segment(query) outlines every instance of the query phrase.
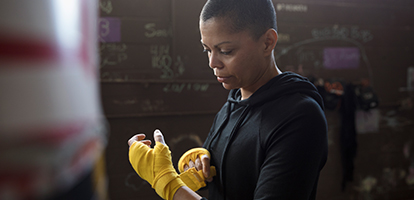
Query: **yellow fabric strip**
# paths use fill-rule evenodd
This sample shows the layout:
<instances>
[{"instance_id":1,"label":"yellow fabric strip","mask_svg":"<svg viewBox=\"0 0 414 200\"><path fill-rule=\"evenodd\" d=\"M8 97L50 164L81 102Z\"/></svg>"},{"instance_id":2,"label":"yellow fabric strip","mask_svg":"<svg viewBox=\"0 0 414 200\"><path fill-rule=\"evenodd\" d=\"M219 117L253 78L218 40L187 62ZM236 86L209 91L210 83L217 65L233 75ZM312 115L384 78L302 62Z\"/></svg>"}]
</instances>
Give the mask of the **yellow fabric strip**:
<instances>
[{"instance_id":1,"label":"yellow fabric strip","mask_svg":"<svg viewBox=\"0 0 414 200\"><path fill-rule=\"evenodd\" d=\"M129 152L129 159L132 166L139 176L149 182L153 188L154 188L158 195L164 199L172 200L175 193L179 188L185 185L180 178L176 172L172 164L171 157L171 153L168 146L158 142L153 149L144 144L140 142L136 142L131 145Z\"/></svg>"}]
</instances>

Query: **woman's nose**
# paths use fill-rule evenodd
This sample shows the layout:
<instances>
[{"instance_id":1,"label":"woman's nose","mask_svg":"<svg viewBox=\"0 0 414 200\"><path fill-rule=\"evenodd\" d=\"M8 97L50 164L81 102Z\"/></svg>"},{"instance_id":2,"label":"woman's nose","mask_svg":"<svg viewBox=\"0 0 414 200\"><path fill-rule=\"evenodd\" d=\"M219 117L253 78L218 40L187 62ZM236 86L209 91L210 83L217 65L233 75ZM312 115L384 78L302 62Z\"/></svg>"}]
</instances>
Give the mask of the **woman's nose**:
<instances>
[{"instance_id":1,"label":"woman's nose","mask_svg":"<svg viewBox=\"0 0 414 200\"><path fill-rule=\"evenodd\" d=\"M223 65L217 54L213 52L210 52L209 57L209 64L210 68L214 69L215 68L221 68Z\"/></svg>"}]
</instances>

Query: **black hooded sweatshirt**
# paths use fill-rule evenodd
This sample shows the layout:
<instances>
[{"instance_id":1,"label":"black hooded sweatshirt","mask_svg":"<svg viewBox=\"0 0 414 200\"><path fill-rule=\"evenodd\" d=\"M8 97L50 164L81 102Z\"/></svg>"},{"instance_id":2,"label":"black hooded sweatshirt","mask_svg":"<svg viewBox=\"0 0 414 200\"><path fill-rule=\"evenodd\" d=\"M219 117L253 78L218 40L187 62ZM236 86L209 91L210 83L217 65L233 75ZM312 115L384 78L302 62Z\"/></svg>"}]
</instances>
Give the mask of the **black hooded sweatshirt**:
<instances>
[{"instance_id":1,"label":"black hooded sweatshirt","mask_svg":"<svg viewBox=\"0 0 414 200\"><path fill-rule=\"evenodd\" d=\"M315 199L319 174L327 159L327 127L326 120L323 110L323 101L316 88L306 78L290 72L285 72L273 78L259 89L247 99L241 100L241 94L239 89L230 91L228 100L216 116L209 134L204 144L204 148L208 149L211 154L211 165L216 167L217 173L212 182L207 185L209 192L209 200L267 199L272 200L308 200Z\"/></svg>"}]
</instances>

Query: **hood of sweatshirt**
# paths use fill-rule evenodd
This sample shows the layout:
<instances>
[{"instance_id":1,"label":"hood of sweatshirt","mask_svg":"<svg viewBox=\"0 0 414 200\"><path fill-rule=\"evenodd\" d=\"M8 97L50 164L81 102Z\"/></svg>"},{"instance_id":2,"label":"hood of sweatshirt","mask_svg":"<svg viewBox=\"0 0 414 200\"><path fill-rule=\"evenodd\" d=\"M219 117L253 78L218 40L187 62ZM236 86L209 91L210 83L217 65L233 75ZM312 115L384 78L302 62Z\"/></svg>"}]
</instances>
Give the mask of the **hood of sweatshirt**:
<instances>
[{"instance_id":1,"label":"hood of sweatshirt","mask_svg":"<svg viewBox=\"0 0 414 200\"><path fill-rule=\"evenodd\" d=\"M215 120L217 121L216 128L213 133L211 133L204 144L205 148L209 149L212 143L221 133L226 124L231 123L232 129L228 141L224 146L224 151L221 161L220 169L223 169L223 165L227 149L232 140L233 136L237 134L239 128L251 108L262 105L267 102L272 101L289 94L300 93L308 96L314 99L318 103L322 110L324 110L323 100L315 86L306 78L291 72L285 72L273 78L255 92L247 99L241 101L241 94L240 89L235 89L230 91L227 101L227 105L224 106L226 110L226 114L220 116ZM230 116L234 107L244 107L235 121L229 122ZM219 179L220 183L223 184L223 174L220 174Z\"/></svg>"},{"instance_id":2,"label":"hood of sweatshirt","mask_svg":"<svg viewBox=\"0 0 414 200\"><path fill-rule=\"evenodd\" d=\"M237 104L240 106L252 106L259 105L270 100L274 100L287 94L300 93L304 94L312 98L324 109L323 100L316 88L308 79L297 74L290 72L285 72L280 74L272 79L260 88L255 92L247 99L241 101L241 94L240 89L235 89L230 91L228 98L228 102Z\"/></svg>"}]
</instances>

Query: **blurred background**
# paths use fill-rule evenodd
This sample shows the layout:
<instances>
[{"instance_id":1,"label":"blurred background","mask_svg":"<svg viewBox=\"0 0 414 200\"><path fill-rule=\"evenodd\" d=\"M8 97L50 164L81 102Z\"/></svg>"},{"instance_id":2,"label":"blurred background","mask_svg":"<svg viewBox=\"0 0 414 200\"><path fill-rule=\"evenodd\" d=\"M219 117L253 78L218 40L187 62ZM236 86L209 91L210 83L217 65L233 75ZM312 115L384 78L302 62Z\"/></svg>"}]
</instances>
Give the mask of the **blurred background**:
<instances>
[{"instance_id":1,"label":"blurred background","mask_svg":"<svg viewBox=\"0 0 414 200\"><path fill-rule=\"evenodd\" d=\"M413 106L414 82L414 0L272 0L277 11L279 40L275 50L276 63L282 71L293 71L309 78L318 86L326 101L326 112L329 128L329 157L320 177L317 200L335 200L356 199L361 200L384 199L414 199L414 110ZM100 76L102 101L105 115L110 125L110 135L106 153L109 182L109 196L113 199L159 199L149 185L136 176L128 161L126 140L137 132L147 133L151 139L154 128L160 128L172 150L175 165L182 153L188 149L203 143L215 115L226 100L228 92L216 81L208 65L208 60L201 47L198 26L198 17L205 0L100 0L99 38L100 44Z\"/></svg>"}]
</instances>

